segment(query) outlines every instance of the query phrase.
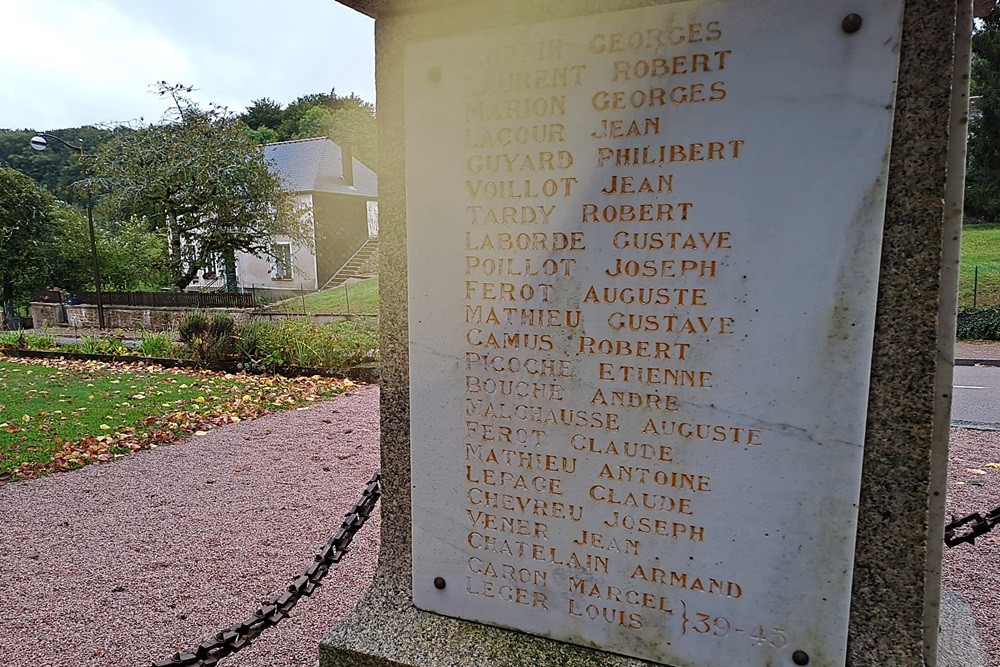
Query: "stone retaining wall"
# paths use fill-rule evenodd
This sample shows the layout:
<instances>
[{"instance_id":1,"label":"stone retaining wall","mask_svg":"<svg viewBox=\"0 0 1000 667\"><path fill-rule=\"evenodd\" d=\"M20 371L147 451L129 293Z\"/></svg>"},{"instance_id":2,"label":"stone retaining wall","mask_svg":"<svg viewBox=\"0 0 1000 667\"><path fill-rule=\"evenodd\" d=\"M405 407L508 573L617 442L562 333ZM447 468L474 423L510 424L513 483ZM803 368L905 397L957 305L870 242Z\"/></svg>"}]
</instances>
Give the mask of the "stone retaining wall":
<instances>
[{"instance_id":1,"label":"stone retaining wall","mask_svg":"<svg viewBox=\"0 0 1000 667\"><path fill-rule=\"evenodd\" d=\"M176 330L185 314L195 309L178 307L104 306L105 329L163 331ZM96 305L87 304L67 305L33 302L29 305L35 328L54 327L64 323L71 327L86 328L98 328L99 324L98 314ZM237 322L247 319L252 311L248 309L203 309L210 313L219 312L228 312ZM60 308L65 308L68 322L62 322Z\"/></svg>"}]
</instances>

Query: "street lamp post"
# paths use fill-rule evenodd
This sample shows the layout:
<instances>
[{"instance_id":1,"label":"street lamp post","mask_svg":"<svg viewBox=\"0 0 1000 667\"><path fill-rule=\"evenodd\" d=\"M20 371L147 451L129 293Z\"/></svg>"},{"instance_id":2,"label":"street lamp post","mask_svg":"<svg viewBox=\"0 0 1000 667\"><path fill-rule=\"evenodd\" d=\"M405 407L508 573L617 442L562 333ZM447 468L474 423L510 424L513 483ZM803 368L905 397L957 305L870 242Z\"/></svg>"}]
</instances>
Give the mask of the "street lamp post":
<instances>
[{"instance_id":1,"label":"street lamp post","mask_svg":"<svg viewBox=\"0 0 1000 667\"><path fill-rule=\"evenodd\" d=\"M86 191L87 197L86 206L89 230L89 237L91 248L92 266L95 285L99 326L101 330L105 329L105 322L100 273L93 215L92 188L88 182ZM83 158L84 154L84 147L71 144L57 136L46 133L40 133L30 139L30 145L36 150L40 151L45 150L48 144L46 138L55 140L64 146L71 152Z\"/></svg>"}]
</instances>

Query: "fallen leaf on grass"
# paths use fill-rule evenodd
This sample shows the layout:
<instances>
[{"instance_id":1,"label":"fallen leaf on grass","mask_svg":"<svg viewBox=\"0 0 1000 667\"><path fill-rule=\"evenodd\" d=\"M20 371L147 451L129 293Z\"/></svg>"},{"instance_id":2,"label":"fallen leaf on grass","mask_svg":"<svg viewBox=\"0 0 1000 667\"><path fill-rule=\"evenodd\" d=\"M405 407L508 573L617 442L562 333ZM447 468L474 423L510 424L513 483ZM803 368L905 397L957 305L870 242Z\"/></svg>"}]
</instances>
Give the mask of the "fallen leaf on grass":
<instances>
[{"instance_id":1,"label":"fallen leaf on grass","mask_svg":"<svg viewBox=\"0 0 1000 667\"><path fill-rule=\"evenodd\" d=\"M986 467L1000 470L1000 463L990 462L987 463L983 465Z\"/></svg>"},{"instance_id":2,"label":"fallen leaf on grass","mask_svg":"<svg viewBox=\"0 0 1000 667\"><path fill-rule=\"evenodd\" d=\"M211 397L196 400L197 410L182 410L183 401L161 404L164 413L146 418L134 427L102 428L103 434L73 442L60 442L56 437L52 441L61 446L48 463L25 463L6 473L5 477L30 478L53 472L73 469L89 463L111 461L121 457L126 453L155 448L195 435L200 436L219 426L257 418L281 408L338 394L356 385L352 382L330 378L287 378L280 376L230 375L186 369L168 369L152 365L58 360L26 360L22 363L40 363L53 368L106 373L129 373L146 372L165 376L178 375L186 379L192 375L200 377L190 386L204 389ZM241 380L238 385L222 386L215 383L225 378L231 381L237 376ZM13 434L22 430L5 422L0 426ZM177 383L176 379L167 377L166 382ZM87 409L80 407L74 415Z\"/></svg>"}]
</instances>

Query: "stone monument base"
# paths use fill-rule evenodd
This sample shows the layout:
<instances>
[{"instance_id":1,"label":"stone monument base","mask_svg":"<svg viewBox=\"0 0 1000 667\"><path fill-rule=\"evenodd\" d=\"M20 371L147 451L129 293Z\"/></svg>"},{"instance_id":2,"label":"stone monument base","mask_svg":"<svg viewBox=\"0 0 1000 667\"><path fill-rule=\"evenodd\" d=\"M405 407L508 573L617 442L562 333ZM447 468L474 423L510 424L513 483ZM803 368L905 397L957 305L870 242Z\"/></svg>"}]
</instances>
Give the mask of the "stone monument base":
<instances>
[{"instance_id":1,"label":"stone monument base","mask_svg":"<svg viewBox=\"0 0 1000 667\"><path fill-rule=\"evenodd\" d=\"M417 609L412 605L408 586L395 586L391 580L381 578L376 581L355 610L330 631L319 647L319 667L518 667L550 665L564 667L649 667L650 663L523 633L442 616ZM968 603L955 593L945 592L941 612L941 630L939 638L939 667L986 667L985 654Z\"/></svg>"},{"instance_id":2,"label":"stone monument base","mask_svg":"<svg viewBox=\"0 0 1000 667\"><path fill-rule=\"evenodd\" d=\"M386 578L379 578L354 611L332 629L320 645L320 667L519 667L548 665L564 667L648 667L650 663L510 630L442 616L417 609L412 604L408 585L399 585Z\"/></svg>"}]
</instances>

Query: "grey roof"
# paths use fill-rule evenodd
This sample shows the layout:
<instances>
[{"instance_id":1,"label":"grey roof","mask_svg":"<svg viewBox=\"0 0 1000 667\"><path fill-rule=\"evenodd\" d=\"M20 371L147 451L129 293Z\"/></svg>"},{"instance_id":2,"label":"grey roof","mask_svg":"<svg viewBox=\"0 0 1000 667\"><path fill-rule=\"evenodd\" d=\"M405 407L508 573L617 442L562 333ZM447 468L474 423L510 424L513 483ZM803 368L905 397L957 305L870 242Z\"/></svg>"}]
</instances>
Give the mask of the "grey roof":
<instances>
[{"instance_id":1,"label":"grey roof","mask_svg":"<svg viewBox=\"0 0 1000 667\"><path fill-rule=\"evenodd\" d=\"M288 189L297 193L316 192L351 195L373 198L377 197L377 174L353 157L354 187L348 186L343 177L342 152L340 146L325 137L265 144L265 156L272 169L281 175Z\"/></svg>"}]
</instances>

